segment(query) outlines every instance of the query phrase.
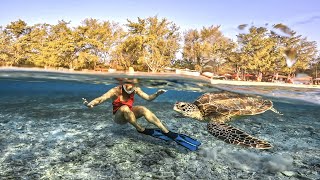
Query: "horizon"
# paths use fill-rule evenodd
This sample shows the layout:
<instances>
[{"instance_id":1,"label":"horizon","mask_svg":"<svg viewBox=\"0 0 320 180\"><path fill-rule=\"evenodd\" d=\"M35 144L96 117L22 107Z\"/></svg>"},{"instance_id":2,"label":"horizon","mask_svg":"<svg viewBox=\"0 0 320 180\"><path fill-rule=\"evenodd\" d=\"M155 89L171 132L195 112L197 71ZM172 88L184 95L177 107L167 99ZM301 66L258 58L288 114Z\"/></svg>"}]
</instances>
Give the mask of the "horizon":
<instances>
[{"instance_id":1,"label":"horizon","mask_svg":"<svg viewBox=\"0 0 320 180\"><path fill-rule=\"evenodd\" d=\"M88 2L81 0L75 2L58 0L54 1L49 0L43 1L4 0L0 9L0 26L4 27L9 24L20 19L24 21L30 26L40 23L56 24L62 20L69 22L71 27L75 27L81 24L81 22L87 18L92 18L101 21L107 21L119 23L122 27L127 23L127 19L136 21L138 17L143 18L156 16L159 18L165 18L179 26L182 33L190 29L200 29L204 27L215 26L220 25L221 32L227 37L236 40L236 35L243 32L236 28L241 24L247 24L250 26L265 27L270 30L274 24L282 23L286 25L298 34L307 37L308 41L316 41L318 50L320 49L320 37L318 33L320 25L320 2L314 0L310 0L306 2L290 1L286 0L279 2L275 0L260 2L241 1L233 0L226 2L203 0L195 2L178 0L171 2L169 0L159 1L148 1L144 0L136 1L125 0L115 1L105 1L97 0Z\"/></svg>"}]
</instances>

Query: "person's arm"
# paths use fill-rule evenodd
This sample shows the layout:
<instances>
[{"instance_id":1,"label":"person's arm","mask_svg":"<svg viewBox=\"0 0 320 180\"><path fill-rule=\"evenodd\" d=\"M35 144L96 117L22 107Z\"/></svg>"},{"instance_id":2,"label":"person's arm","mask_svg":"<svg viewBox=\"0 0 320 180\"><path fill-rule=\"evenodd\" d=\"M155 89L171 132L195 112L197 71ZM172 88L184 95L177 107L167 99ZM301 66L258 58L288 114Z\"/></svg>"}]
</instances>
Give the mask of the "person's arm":
<instances>
[{"instance_id":1,"label":"person's arm","mask_svg":"<svg viewBox=\"0 0 320 180\"><path fill-rule=\"evenodd\" d=\"M164 93L165 92L167 91L163 89L158 90L156 93L149 95L144 92L138 87L135 89L136 94L140 96L142 98L146 100L151 101L158 97L160 95Z\"/></svg>"},{"instance_id":2,"label":"person's arm","mask_svg":"<svg viewBox=\"0 0 320 180\"><path fill-rule=\"evenodd\" d=\"M114 87L116 88L113 88L101 96L97 98L96 98L90 102L88 103L86 99L83 98L83 101L85 102L83 102L87 107L92 108L95 106L96 106L102 103L112 97L115 96L117 91L118 87Z\"/></svg>"}]
</instances>

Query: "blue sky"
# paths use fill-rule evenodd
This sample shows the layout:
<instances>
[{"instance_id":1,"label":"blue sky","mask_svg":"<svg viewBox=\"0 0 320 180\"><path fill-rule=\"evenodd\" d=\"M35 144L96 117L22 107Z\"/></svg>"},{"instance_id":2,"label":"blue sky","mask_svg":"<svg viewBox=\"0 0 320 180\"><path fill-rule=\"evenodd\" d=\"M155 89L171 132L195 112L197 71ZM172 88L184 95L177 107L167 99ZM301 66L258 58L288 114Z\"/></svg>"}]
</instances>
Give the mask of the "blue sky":
<instances>
[{"instance_id":1,"label":"blue sky","mask_svg":"<svg viewBox=\"0 0 320 180\"><path fill-rule=\"evenodd\" d=\"M32 25L36 23L44 23L55 24L60 20L70 21L73 26L79 25L81 21L87 18L93 18L118 22L121 24L127 23L126 19L135 20L139 17L144 18L156 15L161 18L166 18L179 26L182 32L190 28L198 28L207 27L213 25L221 25L222 32L227 36L233 38L239 33L237 26L241 24L252 24L258 26L262 26L267 23L270 25L277 23L283 23L304 36L308 37L308 40L317 41L319 49L320 43L320 0L123 0L29 0L2 0L0 8L0 25L5 26L11 22L21 19L28 23L28 25Z\"/></svg>"}]
</instances>

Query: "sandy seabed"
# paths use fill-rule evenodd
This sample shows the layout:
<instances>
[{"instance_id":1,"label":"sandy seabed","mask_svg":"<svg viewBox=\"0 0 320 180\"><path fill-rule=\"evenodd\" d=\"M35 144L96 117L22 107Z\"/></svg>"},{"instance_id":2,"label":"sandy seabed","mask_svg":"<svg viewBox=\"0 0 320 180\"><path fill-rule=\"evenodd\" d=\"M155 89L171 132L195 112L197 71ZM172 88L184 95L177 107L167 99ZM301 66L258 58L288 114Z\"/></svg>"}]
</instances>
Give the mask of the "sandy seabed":
<instances>
[{"instance_id":1,"label":"sandy seabed","mask_svg":"<svg viewBox=\"0 0 320 180\"><path fill-rule=\"evenodd\" d=\"M285 114L281 116L270 111L256 116L242 117L235 119L230 124L262 139L269 141L274 147L269 150L259 150L245 148L228 144L215 138L206 131L206 124L198 122L188 118L181 118L173 112L172 107L175 101L192 101L203 93L190 91L170 90L154 101L147 102L137 98L135 104L145 106L152 110L164 124L173 131L186 134L203 142L198 152L191 152L173 142L167 142L137 133L131 125L118 125L113 122L110 101L93 109L87 109L81 103L81 97L91 99L104 92L109 86L102 84L92 84L80 82L56 80L52 81L36 81L32 80L6 77L1 76L0 81L0 179L168 179L282 179L305 179L316 180L320 178L320 136L319 105L278 99L274 104L275 108ZM245 91L251 88L244 85L238 86L232 86L232 90ZM153 128L144 120L138 120L143 126ZM221 88L230 88L229 84L221 84ZM304 93L309 89L298 88ZM151 93L157 89L149 89ZM209 82L210 78L203 81Z\"/></svg>"}]
</instances>

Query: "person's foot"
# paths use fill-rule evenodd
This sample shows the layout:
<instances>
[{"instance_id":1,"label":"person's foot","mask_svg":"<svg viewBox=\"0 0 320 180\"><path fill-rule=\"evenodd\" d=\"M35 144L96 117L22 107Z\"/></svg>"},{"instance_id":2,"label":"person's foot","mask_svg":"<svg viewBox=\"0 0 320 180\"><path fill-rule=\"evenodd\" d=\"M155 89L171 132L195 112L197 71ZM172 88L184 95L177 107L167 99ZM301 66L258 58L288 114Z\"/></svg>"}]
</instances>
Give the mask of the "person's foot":
<instances>
[{"instance_id":1,"label":"person's foot","mask_svg":"<svg viewBox=\"0 0 320 180\"><path fill-rule=\"evenodd\" d=\"M172 139L169 137L164 134L166 133L164 133L159 129L151 129L145 128L144 131L139 131L138 129L138 132L144 134L157 138L167 141L171 141Z\"/></svg>"},{"instance_id":2,"label":"person's foot","mask_svg":"<svg viewBox=\"0 0 320 180\"><path fill-rule=\"evenodd\" d=\"M144 128L144 130L140 131L142 130L137 130L138 132L143 134L150 135L153 133L153 129L150 129Z\"/></svg>"},{"instance_id":3,"label":"person's foot","mask_svg":"<svg viewBox=\"0 0 320 180\"><path fill-rule=\"evenodd\" d=\"M169 131L168 133L164 133L164 134L174 140L175 139L177 138L179 134L177 133L176 133Z\"/></svg>"}]
</instances>

